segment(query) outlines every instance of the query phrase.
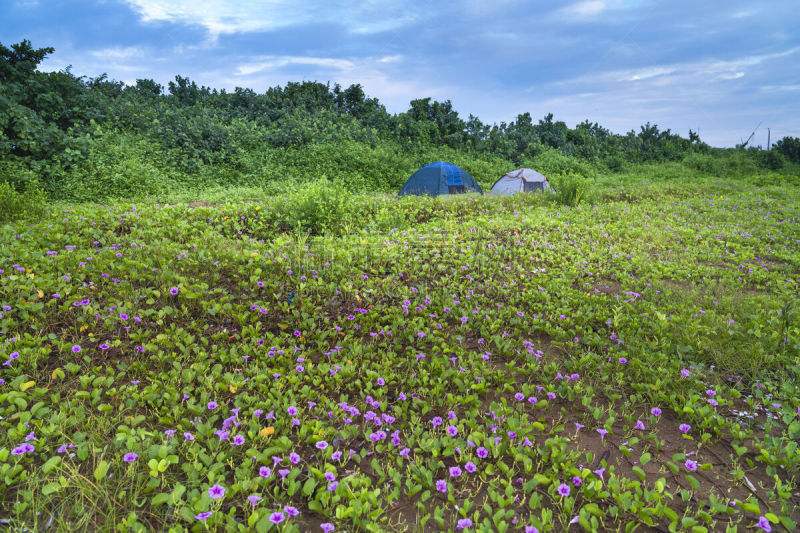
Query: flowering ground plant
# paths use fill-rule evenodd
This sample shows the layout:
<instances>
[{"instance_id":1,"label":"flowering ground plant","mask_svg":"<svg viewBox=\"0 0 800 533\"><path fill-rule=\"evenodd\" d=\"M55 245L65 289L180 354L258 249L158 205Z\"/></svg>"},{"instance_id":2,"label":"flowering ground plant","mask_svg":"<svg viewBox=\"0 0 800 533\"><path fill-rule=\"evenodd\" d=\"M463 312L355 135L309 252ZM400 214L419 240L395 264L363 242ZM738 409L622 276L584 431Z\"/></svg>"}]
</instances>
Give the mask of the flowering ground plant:
<instances>
[{"instance_id":1,"label":"flowering ground plant","mask_svg":"<svg viewBox=\"0 0 800 533\"><path fill-rule=\"evenodd\" d=\"M187 206L150 202L52 206L42 220L0 227L0 520L19 530L186 531L462 531L669 530L692 531L797 530L800 422L797 298L800 267L798 191L708 182L645 195L572 208L528 198L432 200L355 195L347 206L352 231L309 235L285 223L280 199Z\"/></svg>"}]
</instances>

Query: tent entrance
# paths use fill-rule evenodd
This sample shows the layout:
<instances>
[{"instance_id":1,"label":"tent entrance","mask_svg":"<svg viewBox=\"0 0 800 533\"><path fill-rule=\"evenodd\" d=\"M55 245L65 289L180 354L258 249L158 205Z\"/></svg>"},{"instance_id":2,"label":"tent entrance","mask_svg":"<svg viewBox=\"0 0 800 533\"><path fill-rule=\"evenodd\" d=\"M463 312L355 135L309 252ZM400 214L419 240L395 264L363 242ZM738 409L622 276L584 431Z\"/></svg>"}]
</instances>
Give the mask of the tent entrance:
<instances>
[{"instance_id":1,"label":"tent entrance","mask_svg":"<svg viewBox=\"0 0 800 533\"><path fill-rule=\"evenodd\" d=\"M445 174L446 182L447 187L458 186L463 188L464 184L461 178L461 174L457 168L452 166L444 166L443 169Z\"/></svg>"}]
</instances>

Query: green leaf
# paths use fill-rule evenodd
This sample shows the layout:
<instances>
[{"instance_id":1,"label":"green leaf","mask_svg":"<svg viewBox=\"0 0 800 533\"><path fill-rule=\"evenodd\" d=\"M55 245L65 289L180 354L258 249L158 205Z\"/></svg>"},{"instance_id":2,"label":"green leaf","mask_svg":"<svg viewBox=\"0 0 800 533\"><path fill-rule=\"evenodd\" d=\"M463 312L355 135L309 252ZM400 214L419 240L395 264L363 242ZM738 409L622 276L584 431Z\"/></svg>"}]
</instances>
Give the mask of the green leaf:
<instances>
[{"instance_id":1,"label":"green leaf","mask_svg":"<svg viewBox=\"0 0 800 533\"><path fill-rule=\"evenodd\" d=\"M42 494L46 496L59 491L61 489L61 485L57 482L50 482L45 485L42 489Z\"/></svg>"},{"instance_id":2,"label":"green leaf","mask_svg":"<svg viewBox=\"0 0 800 533\"><path fill-rule=\"evenodd\" d=\"M105 478L108 472L110 466L108 462L104 460L101 460L95 469L93 474L95 479L98 483Z\"/></svg>"},{"instance_id":3,"label":"green leaf","mask_svg":"<svg viewBox=\"0 0 800 533\"><path fill-rule=\"evenodd\" d=\"M166 493L159 493L152 498L151 501L152 506L158 506L167 503L170 499L171 495Z\"/></svg>"},{"instance_id":4,"label":"green leaf","mask_svg":"<svg viewBox=\"0 0 800 533\"><path fill-rule=\"evenodd\" d=\"M761 514L760 506L754 502L744 502L739 505L743 510L747 512L751 512L757 514Z\"/></svg>"},{"instance_id":5,"label":"green leaf","mask_svg":"<svg viewBox=\"0 0 800 533\"><path fill-rule=\"evenodd\" d=\"M61 462L61 456L53 456L45 462L42 466L42 471L46 474L48 474L54 470Z\"/></svg>"},{"instance_id":6,"label":"green leaf","mask_svg":"<svg viewBox=\"0 0 800 533\"><path fill-rule=\"evenodd\" d=\"M308 498L313 492L318 483L314 479L310 478L303 484L302 490L302 494Z\"/></svg>"}]
</instances>

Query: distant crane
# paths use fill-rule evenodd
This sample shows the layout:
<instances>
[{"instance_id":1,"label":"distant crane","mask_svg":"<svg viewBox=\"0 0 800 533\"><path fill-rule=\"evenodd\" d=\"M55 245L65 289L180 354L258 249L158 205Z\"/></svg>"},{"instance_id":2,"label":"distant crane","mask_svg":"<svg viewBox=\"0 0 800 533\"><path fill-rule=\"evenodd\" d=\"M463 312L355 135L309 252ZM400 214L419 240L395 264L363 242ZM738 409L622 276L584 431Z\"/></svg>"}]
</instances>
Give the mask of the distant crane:
<instances>
[{"instance_id":1,"label":"distant crane","mask_svg":"<svg viewBox=\"0 0 800 533\"><path fill-rule=\"evenodd\" d=\"M754 136L759 127L761 126L762 122L759 122L759 123L750 135L747 140L737 145L736 146L737 149L744 149L752 139Z\"/></svg>"}]
</instances>

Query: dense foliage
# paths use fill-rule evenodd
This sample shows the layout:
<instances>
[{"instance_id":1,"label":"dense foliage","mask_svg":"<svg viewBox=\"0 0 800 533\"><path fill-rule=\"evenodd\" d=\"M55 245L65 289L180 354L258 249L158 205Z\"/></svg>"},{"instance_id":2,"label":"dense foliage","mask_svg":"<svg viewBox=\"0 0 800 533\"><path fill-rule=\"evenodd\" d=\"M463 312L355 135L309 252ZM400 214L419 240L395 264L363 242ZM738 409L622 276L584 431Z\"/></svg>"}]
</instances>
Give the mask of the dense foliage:
<instances>
[{"instance_id":1,"label":"dense foliage","mask_svg":"<svg viewBox=\"0 0 800 533\"><path fill-rule=\"evenodd\" d=\"M313 82L291 83L259 93L250 89L214 90L178 75L165 89L151 79L141 79L131 87L103 76L89 79L70 72L40 72L35 68L53 48L37 49L25 41L6 47L0 43L0 182L8 182L18 193L39 185L53 199L94 200L106 197L128 198L204 189L210 186L255 186L272 193L323 177L352 191L396 191L415 169L434 160L448 160L465 168L485 187L510 169L526 165L551 175L572 174L586 178L636 169L636 165L671 162L683 164L692 174L738 177L766 170L798 175L797 139L783 138L773 151L711 149L693 132L686 138L648 123L621 136L588 121L571 128L549 114L537 121L527 111L509 123L488 125L471 115L463 120L448 101L439 102L426 98L412 100L407 112L391 115L378 100L367 96L359 84L345 88Z\"/></svg>"}]
</instances>

